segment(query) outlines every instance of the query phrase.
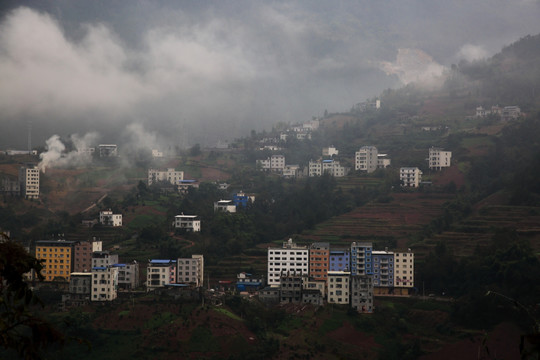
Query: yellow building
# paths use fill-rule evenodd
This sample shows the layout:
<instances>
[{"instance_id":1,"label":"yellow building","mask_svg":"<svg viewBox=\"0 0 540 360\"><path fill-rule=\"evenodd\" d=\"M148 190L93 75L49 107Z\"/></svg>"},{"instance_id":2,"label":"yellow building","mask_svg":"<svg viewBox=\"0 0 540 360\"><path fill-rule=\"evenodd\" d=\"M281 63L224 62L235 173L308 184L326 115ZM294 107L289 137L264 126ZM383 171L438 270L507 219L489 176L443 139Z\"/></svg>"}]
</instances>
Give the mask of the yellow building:
<instances>
[{"instance_id":1,"label":"yellow building","mask_svg":"<svg viewBox=\"0 0 540 360\"><path fill-rule=\"evenodd\" d=\"M60 281L70 281L70 274L73 270L73 247L75 243L74 241L59 240L43 240L36 242L36 258L42 261L43 268L41 273L44 277L44 281L51 281L55 280Z\"/></svg>"}]
</instances>

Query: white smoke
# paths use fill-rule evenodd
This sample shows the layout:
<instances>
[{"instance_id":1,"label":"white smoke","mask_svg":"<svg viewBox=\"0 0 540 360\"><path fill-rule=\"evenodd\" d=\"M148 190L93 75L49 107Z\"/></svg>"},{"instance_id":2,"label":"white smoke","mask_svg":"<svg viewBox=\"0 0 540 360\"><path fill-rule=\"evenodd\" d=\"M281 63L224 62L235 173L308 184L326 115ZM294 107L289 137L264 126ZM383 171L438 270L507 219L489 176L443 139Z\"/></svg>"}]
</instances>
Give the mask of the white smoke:
<instances>
[{"instance_id":1,"label":"white smoke","mask_svg":"<svg viewBox=\"0 0 540 360\"><path fill-rule=\"evenodd\" d=\"M461 47L456 56L460 60L465 60L470 62L487 58L489 55L488 51L481 46L469 44L466 44Z\"/></svg>"},{"instance_id":2,"label":"white smoke","mask_svg":"<svg viewBox=\"0 0 540 360\"><path fill-rule=\"evenodd\" d=\"M78 167L84 167L91 163L92 159L90 148L91 150L91 145L96 143L99 136L96 132L90 132L81 137L77 134L70 135L70 139L75 149L66 153L66 146L61 140L59 135L52 135L46 142L46 152L39 155L41 160L37 167L45 174L47 168Z\"/></svg>"},{"instance_id":3,"label":"white smoke","mask_svg":"<svg viewBox=\"0 0 540 360\"><path fill-rule=\"evenodd\" d=\"M423 86L431 87L441 85L444 80L443 76L446 68L442 65L438 63L429 55L423 51L418 49L399 49L395 62L381 62L380 66L382 70L389 74L397 75L401 82L405 85L412 83Z\"/></svg>"}]
</instances>

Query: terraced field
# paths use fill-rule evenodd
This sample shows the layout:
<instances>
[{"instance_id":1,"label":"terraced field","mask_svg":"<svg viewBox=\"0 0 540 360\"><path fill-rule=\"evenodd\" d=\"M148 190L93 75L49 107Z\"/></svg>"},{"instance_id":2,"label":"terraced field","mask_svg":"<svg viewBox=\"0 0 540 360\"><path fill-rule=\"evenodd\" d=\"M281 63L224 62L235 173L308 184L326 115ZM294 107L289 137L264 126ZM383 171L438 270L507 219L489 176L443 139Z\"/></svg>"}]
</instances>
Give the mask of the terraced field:
<instances>
[{"instance_id":1,"label":"terraced field","mask_svg":"<svg viewBox=\"0 0 540 360\"><path fill-rule=\"evenodd\" d=\"M358 208L346 214L331 219L318 225L315 230L302 234L301 239L306 242L322 241L337 245L341 244L345 245L353 241L372 241L376 249L392 243L399 248L404 248L414 235L421 231L426 224L443 213L442 205L452 199L451 195L441 194L397 193L392 195L392 200L387 203L374 202Z\"/></svg>"},{"instance_id":2,"label":"terraced field","mask_svg":"<svg viewBox=\"0 0 540 360\"><path fill-rule=\"evenodd\" d=\"M415 248L421 252L427 252L439 242L443 242L454 255L460 257L468 256L472 255L477 247L483 247L488 246L495 232L503 229L510 230L515 230L521 238L529 240L531 245L537 254L540 253L540 207L490 205L483 207L473 215L458 224L454 225L451 230L437 235L427 240L422 244L418 244Z\"/></svg>"}]
</instances>

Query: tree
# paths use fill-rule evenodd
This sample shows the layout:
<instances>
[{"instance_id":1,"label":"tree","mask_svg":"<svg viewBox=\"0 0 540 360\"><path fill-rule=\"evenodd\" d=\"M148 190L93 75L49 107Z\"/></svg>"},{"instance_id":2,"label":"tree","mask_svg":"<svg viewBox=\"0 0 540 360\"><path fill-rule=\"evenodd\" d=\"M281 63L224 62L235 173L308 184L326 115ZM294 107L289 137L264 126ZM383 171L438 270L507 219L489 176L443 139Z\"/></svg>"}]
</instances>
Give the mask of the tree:
<instances>
[{"instance_id":1,"label":"tree","mask_svg":"<svg viewBox=\"0 0 540 360\"><path fill-rule=\"evenodd\" d=\"M9 240L5 234L1 234L0 239L6 240L0 243L0 346L7 350L15 351L22 359L41 359L43 351L46 347L56 343L63 344L64 336L44 320L34 315L30 310L31 306L37 304L43 305L24 280L23 275L33 270L41 281L43 277L40 273L42 266L39 260L32 256L21 246Z\"/></svg>"}]
</instances>

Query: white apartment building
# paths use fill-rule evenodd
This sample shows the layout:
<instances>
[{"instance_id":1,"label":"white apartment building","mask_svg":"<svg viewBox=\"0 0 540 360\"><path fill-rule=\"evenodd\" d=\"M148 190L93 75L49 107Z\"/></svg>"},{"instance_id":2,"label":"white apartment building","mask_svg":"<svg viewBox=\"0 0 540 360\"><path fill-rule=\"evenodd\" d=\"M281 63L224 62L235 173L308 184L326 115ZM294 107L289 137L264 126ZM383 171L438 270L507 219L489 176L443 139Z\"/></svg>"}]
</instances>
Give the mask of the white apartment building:
<instances>
[{"instance_id":1,"label":"white apartment building","mask_svg":"<svg viewBox=\"0 0 540 360\"><path fill-rule=\"evenodd\" d=\"M402 186L407 187L413 187L417 188L420 185L422 173L419 168L415 167L401 167L400 170L400 180L402 184Z\"/></svg>"},{"instance_id":2,"label":"white apartment building","mask_svg":"<svg viewBox=\"0 0 540 360\"><path fill-rule=\"evenodd\" d=\"M105 210L100 212L100 224L108 226L119 227L123 226L122 225L122 215L120 214L113 214L112 210L108 209L110 210Z\"/></svg>"},{"instance_id":3,"label":"white apartment building","mask_svg":"<svg viewBox=\"0 0 540 360\"><path fill-rule=\"evenodd\" d=\"M177 185L180 181L184 180L184 171L177 171L173 168L169 168L166 170L148 169L148 184L149 186L158 182L162 181L166 181L173 185Z\"/></svg>"},{"instance_id":4,"label":"white apartment building","mask_svg":"<svg viewBox=\"0 0 540 360\"><path fill-rule=\"evenodd\" d=\"M327 299L328 303L343 304L349 304L350 286L350 277L351 273L343 271L328 271L328 287L327 291L328 297Z\"/></svg>"},{"instance_id":5,"label":"white apartment building","mask_svg":"<svg viewBox=\"0 0 540 360\"><path fill-rule=\"evenodd\" d=\"M162 158L163 156L163 152L158 150L159 149L152 149L152 157L155 158Z\"/></svg>"},{"instance_id":6,"label":"white apartment building","mask_svg":"<svg viewBox=\"0 0 540 360\"><path fill-rule=\"evenodd\" d=\"M268 248L267 262L268 272L268 286L276 287L280 285L280 279L282 276L295 275L309 275L309 249L305 246L298 246L290 239L286 242L284 242L282 248Z\"/></svg>"},{"instance_id":7,"label":"white apartment building","mask_svg":"<svg viewBox=\"0 0 540 360\"><path fill-rule=\"evenodd\" d=\"M316 161L310 161L308 169L308 176L312 177L317 176L322 176L325 172L335 177L343 177L347 175L349 169L345 167L341 166L339 162L334 160L318 160Z\"/></svg>"},{"instance_id":8,"label":"white apartment building","mask_svg":"<svg viewBox=\"0 0 540 360\"><path fill-rule=\"evenodd\" d=\"M118 268L111 266L107 266L105 267L94 267L92 270L92 280L91 297L91 301L111 301L117 298L118 276Z\"/></svg>"},{"instance_id":9,"label":"white apartment building","mask_svg":"<svg viewBox=\"0 0 540 360\"><path fill-rule=\"evenodd\" d=\"M201 222L197 215L186 215L182 214L180 215L176 215L174 220L173 225L176 229L184 229L188 231L199 232L201 231Z\"/></svg>"},{"instance_id":10,"label":"white apartment building","mask_svg":"<svg viewBox=\"0 0 540 360\"><path fill-rule=\"evenodd\" d=\"M432 147L429 150L429 156L428 160L429 164L429 169L436 170L440 170L444 167L450 167L451 163L452 151L444 151L440 148Z\"/></svg>"},{"instance_id":11,"label":"white apartment building","mask_svg":"<svg viewBox=\"0 0 540 360\"><path fill-rule=\"evenodd\" d=\"M414 288L414 254L409 250L404 252L394 252L394 287L399 287Z\"/></svg>"},{"instance_id":12,"label":"white apartment building","mask_svg":"<svg viewBox=\"0 0 540 360\"><path fill-rule=\"evenodd\" d=\"M282 173L284 168L285 168L285 156L283 155L272 155L272 156L266 159L262 160L256 160L256 164L261 170L265 171L269 171L273 172Z\"/></svg>"},{"instance_id":13,"label":"white apartment building","mask_svg":"<svg viewBox=\"0 0 540 360\"><path fill-rule=\"evenodd\" d=\"M196 287L200 287L203 286L204 276L204 259L203 255L192 255L192 258L179 258L177 261L177 283L182 284L192 284Z\"/></svg>"},{"instance_id":14,"label":"white apartment building","mask_svg":"<svg viewBox=\"0 0 540 360\"><path fill-rule=\"evenodd\" d=\"M372 146L362 146L355 154L355 170L366 171L364 172L370 173L376 170L378 165L378 151L376 147Z\"/></svg>"},{"instance_id":15,"label":"white apartment building","mask_svg":"<svg viewBox=\"0 0 540 360\"><path fill-rule=\"evenodd\" d=\"M236 212L236 206L233 201L234 200L220 200L214 203L214 212L219 211L234 213Z\"/></svg>"},{"instance_id":16,"label":"white apartment building","mask_svg":"<svg viewBox=\"0 0 540 360\"><path fill-rule=\"evenodd\" d=\"M147 288L147 292L176 282L176 271L177 267L176 260L168 260L154 259L149 262L147 269L147 280L146 284Z\"/></svg>"},{"instance_id":17,"label":"white apartment building","mask_svg":"<svg viewBox=\"0 0 540 360\"><path fill-rule=\"evenodd\" d=\"M40 172L38 166L34 164L28 164L19 168L19 176L20 192L21 196L27 199L38 199L40 192Z\"/></svg>"}]
</instances>

